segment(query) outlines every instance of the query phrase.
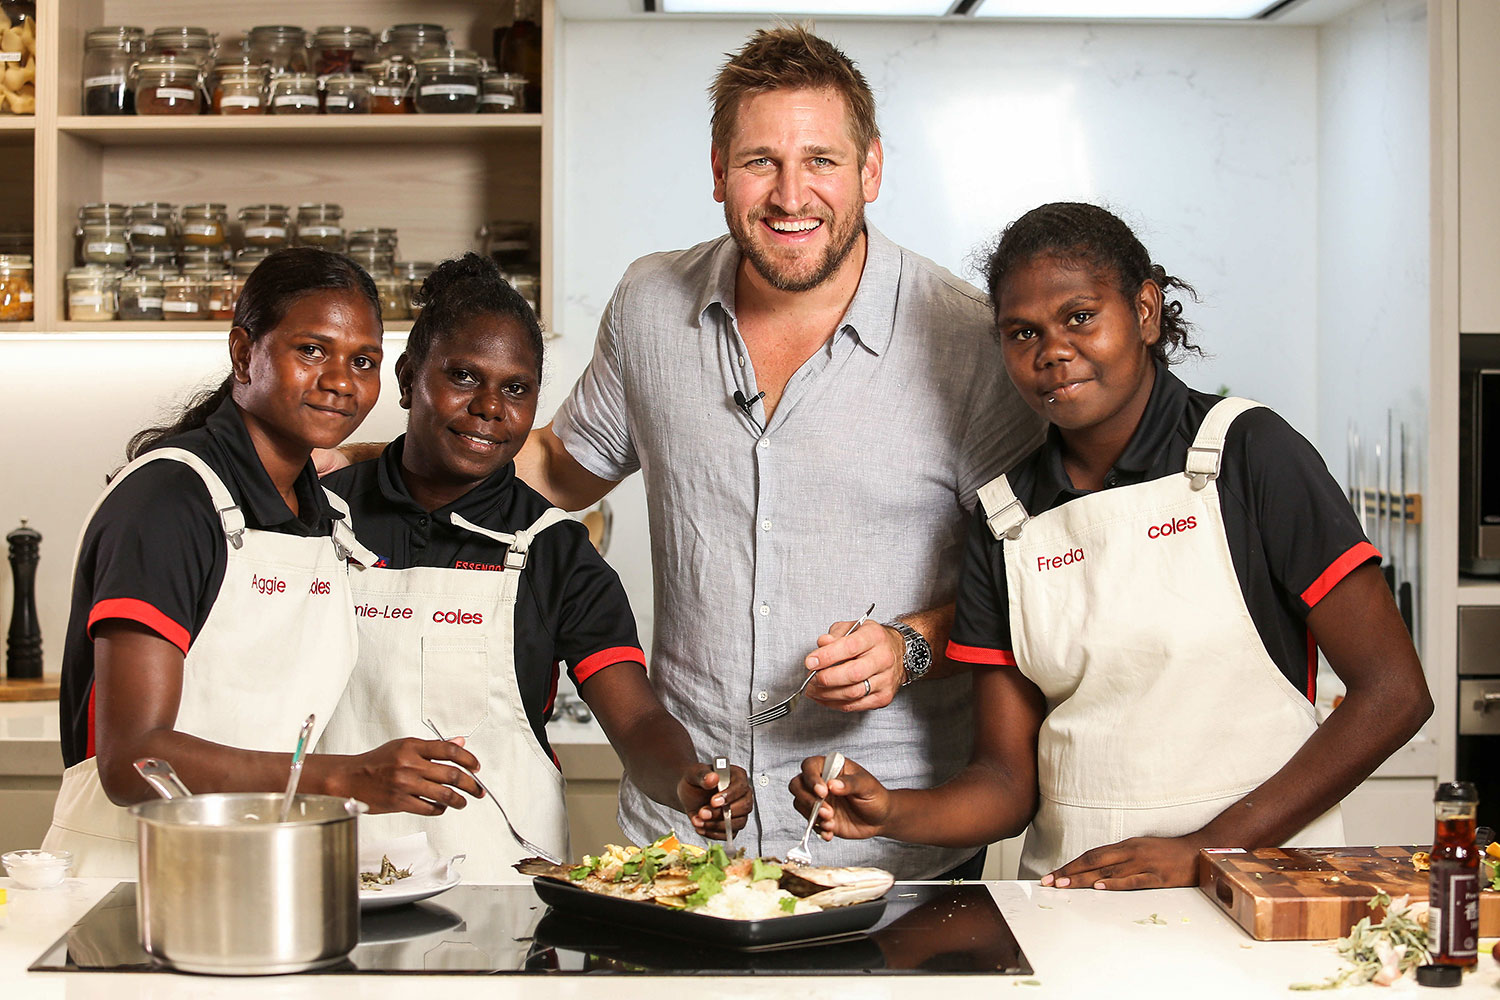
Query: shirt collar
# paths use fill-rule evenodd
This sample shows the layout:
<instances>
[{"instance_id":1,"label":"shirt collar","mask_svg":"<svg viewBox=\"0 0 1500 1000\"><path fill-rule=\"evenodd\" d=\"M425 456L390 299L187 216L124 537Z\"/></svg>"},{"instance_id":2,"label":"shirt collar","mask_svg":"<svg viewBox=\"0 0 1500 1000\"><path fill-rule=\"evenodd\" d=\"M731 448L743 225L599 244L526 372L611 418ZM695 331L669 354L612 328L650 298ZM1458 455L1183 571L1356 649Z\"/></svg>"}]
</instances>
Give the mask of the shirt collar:
<instances>
[{"instance_id":1,"label":"shirt collar","mask_svg":"<svg viewBox=\"0 0 1500 1000\"><path fill-rule=\"evenodd\" d=\"M313 463L309 460L299 474L293 486L302 515L294 515L272 482L259 457L239 409L231 398L224 401L206 420L205 429L227 459L227 468L236 485L241 508L251 526L270 528L296 522L313 529L321 529L333 519L342 518L343 514L332 507L319 483Z\"/></svg>"},{"instance_id":2,"label":"shirt collar","mask_svg":"<svg viewBox=\"0 0 1500 1000\"><path fill-rule=\"evenodd\" d=\"M482 524L482 518L499 506L513 491L516 480L513 462L506 465L451 504L432 512L433 519L451 524L451 515L456 513L473 523ZM397 510L417 514L428 514L411 496L400 472L405 440L405 433L389 444L380 455L378 470L378 484L383 498Z\"/></svg>"},{"instance_id":3,"label":"shirt collar","mask_svg":"<svg viewBox=\"0 0 1500 1000\"><path fill-rule=\"evenodd\" d=\"M894 331L899 282L902 268L901 249L867 220L865 224L866 242L866 259L859 284L840 324L839 330L849 329L869 351L877 355L887 350ZM735 316L735 286L741 255L733 236L724 236L712 253L708 276L699 300L696 314L701 326L704 313L715 304L731 317Z\"/></svg>"},{"instance_id":4,"label":"shirt collar","mask_svg":"<svg viewBox=\"0 0 1500 1000\"><path fill-rule=\"evenodd\" d=\"M1189 389L1160 361L1155 359L1155 381L1140 423L1108 477L1113 485L1130 485L1144 481L1157 465L1179 428L1189 401ZM1042 512L1087 492L1073 486L1063 466L1061 437L1056 425L1049 424L1041 453L1035 467L1036 478L1031 513Z\"/></svg>"}]
</instances>

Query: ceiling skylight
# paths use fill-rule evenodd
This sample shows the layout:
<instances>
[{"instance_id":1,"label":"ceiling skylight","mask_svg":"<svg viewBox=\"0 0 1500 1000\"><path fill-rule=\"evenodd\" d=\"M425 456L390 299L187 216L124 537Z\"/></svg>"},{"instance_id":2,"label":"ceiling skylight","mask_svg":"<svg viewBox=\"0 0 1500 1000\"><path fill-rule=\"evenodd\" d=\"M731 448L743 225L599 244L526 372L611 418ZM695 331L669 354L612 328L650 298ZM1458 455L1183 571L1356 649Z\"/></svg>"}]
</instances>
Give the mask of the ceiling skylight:
<instances>
[{"instance_id":1,"label":"ceiling skylight","mask_svg":"<svg viewBox=\"0 0 1500 1000\"><path fill-rule=\"evenodd\" d=\"M655 0L656 8L665 13L698 13L812 15L887 16L945 16L952 7L954 0L791 0L659 0Z\"/></svg>"}]
</instances>

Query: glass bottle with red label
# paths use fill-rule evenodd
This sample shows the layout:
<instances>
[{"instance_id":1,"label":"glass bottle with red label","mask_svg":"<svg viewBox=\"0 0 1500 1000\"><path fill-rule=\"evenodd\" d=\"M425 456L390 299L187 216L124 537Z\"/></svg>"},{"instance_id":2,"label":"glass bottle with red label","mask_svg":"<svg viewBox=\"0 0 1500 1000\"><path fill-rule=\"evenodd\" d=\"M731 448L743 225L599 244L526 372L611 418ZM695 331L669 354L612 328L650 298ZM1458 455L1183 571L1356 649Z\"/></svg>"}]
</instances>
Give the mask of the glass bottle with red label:
<instances>
[{"instance_id":1,"label":"glass bottle with red label","mask_svg":"<svg viewBox=\"0 0 1500 1000\"><path fill-rule=\"evenodd\" d=\"M1475 786L1468 782L1449 782L1439 785L1434 796L1435 831L1429 878L1429 948L1432 964L1471 967L1477 964L1479 890L1478 885L1478 854L1475 848L1477 797Z\"/></svg>"}]
</instances>

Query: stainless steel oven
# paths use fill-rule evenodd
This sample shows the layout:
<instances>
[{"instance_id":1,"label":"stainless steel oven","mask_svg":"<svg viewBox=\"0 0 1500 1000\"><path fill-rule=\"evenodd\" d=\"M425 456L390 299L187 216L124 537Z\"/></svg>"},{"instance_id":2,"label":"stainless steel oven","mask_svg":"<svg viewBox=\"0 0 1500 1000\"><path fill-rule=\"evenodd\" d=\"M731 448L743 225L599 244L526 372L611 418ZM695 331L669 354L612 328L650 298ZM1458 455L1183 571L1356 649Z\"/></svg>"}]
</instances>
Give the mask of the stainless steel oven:
<instances>
[{"instance_id":1,"label":"stainless steel oven","mask_svg":"<svg viewBox=\"0 0 1500 1000\"><path fill-rule=\"evenodd\" d=\"M1459 669L1457 706L1456 779L1474 783L1479 793L1479 825L1500 829L1500 607L1459 607L1458 650Z\"/></svg>"}]
</instances>

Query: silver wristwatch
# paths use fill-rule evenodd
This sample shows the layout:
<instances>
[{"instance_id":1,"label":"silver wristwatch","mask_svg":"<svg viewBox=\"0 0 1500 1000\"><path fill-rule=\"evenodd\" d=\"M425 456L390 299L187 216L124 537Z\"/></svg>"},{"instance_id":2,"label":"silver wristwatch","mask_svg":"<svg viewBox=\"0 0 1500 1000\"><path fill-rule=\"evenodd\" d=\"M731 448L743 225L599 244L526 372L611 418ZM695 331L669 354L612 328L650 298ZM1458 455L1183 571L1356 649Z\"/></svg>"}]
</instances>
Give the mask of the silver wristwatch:
<instances>
[{"instance_id":1,"label":"silver wristwatch","mask_svg":"<svg viewBox=\"0 0 1500 1000\"><path fill-rule=\"evenodd\" d=\"M902 687L924 677L930 668L932 660L931 648L927 640L914 628L902 621L894 620L884 624L900 633L903 639L905 647L903 663L904 675Z\"/></svg>"}]
</instances>

